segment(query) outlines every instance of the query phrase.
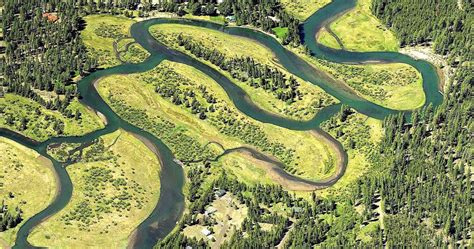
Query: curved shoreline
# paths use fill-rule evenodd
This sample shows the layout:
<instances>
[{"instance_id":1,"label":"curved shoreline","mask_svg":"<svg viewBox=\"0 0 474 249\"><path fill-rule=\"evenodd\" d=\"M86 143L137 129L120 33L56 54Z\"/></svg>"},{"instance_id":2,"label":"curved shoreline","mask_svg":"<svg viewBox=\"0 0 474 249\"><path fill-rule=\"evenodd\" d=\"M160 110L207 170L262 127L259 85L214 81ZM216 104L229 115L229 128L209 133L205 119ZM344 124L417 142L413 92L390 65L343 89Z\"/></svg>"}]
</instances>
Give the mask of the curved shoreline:
<instances>
[{"instance_id":1,"label":"curved shoreline","mask_svg":"<svg viewBox=\"0 0 474 249\"><path fill-rule=\"evenodd\" d=\"M102 77L114 74L122 73L126 74L147 71L155 67L165 58L177 62L193 66L207 74L221 85L239 110L248 116L260 121L295 130L309 130L317 128L321 122L326 120L337 112L340 105L331 106L323 109L311 121L303 122L281 118L270 115L246 100L242 90L233 84L227 84L229 80L211 68L177 51L164 48L149 34L148 27L154 23L158 23L164 19L152 19L136 23L132 27L132 35L138 43L144 47L152 55L142 63L134 64L125 64L104 70L97 71L82 79L78 84L78 90L84 98L81 103L91 107L105 116L108 122L106 127L83 136L71 137L53 138L41 143L34 143L24 140L28 147L45 153L45 145L54 142L81 141L106 134L119 128L142 135L151 141L162 154L164 163L160 177L162 184L160 188L160 200L150 216L131 235L133 239L128 246L132 248L152 247L158 239L162 238L172 231L177 221L181 217L184 205L184 197L182 193L184 177L182 168L172 161L174 157L168 147L152 135L128 123L115 114L95 90L93 83ZM355 1L335 0L308 18L304 25L306 32L305 41L314 55L319 58L330 59L335 62L352 63L372 63L376 61L400 62L412 65L423 74L423 88L427 97L426 104L432 103L437 106L442 98L432 92L432 83L437 81L436 69L433 73L431 64L421 61L415 61L407 56L391 52L379 52L359 53L330 49L313 42L315 38L314 32L320 31L321 26L316 22L330 14L339 13ZM294 74L307 81L320 86L324 90L360 112L369 116L380 119L397 111L382 107L352 94L346 90L332 85L306 62L279 44L277 40L258 31L237 27L227 27L221 31L258 40L277 54L280 62L290 73ZM65 169L58 163L53 161L56 170L60 176L61 186L67 186L69 181L69 188L61 189L60 193L50 206L28 220L19 230L15 247L21 248L30 246L27 240L30 231L45 218L54 214L68 203L68 195L67 191L72 190L72 185ZM323 179L324 183L317 183L324 187L332 185L344 175L347 164L347 153L339 162L342 167L337 168L333 178ZM320 135L333 143L340 155L346 153L338 141L325 133L320 133ZM277 167L278 163L260 153L251 152L253 157L266 159ZM194 25L203 25L207 27L217 27L221 25L204 22L188 21ZM273 168L275 173L282 173L282 168ZM22 140L22 136L13 136L13 138ZM305 183L301 179L297 179L301 183ZM0 135L5 133L0 130Z\"/></svg>"},{"instance_id":2,"label":"curved shoreline","mask_svg":"<svg viewBox=\"0 0 474 249\"><path fill-rule=\"evenodd\" d=\"M239 147L227 149L213 161L217 161L224 156L233 153L242 153L247 155L260 162L259 166L260 166L268 173L272 179L283 186L286 190L301 191L312 191L329 187L336 183L344 174L347 168L348 162L348 158L347 154L340 143L320 128L309 131L312 135L325 141L336 153L337 161L335 166L336 170L328 177L318 180L311 180L292 175L284 170L284 164L278 161L275 157L266 155L253 148L244 146L245 147Z\"/></svg>"}]
</instances>

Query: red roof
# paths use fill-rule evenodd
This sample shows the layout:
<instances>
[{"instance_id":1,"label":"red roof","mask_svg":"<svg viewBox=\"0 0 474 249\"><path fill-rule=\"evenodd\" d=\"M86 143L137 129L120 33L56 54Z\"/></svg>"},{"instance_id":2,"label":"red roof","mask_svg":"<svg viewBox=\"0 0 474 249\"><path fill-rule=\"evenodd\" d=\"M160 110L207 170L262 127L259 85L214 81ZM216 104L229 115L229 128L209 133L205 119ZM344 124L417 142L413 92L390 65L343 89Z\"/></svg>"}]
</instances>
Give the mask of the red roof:
<instances>
[{"instance_id":1,"label":"red roof","mask_svg":"<svg viewBox=\"0 0 474 249\"><path fill-rule=\"evenodd\" d=\"M49 20L48 21L52 22L56 22L59 18L56 14L52 13L45 13L44 12L43 17L45 17Z\"/></svg>"}]
</instances>

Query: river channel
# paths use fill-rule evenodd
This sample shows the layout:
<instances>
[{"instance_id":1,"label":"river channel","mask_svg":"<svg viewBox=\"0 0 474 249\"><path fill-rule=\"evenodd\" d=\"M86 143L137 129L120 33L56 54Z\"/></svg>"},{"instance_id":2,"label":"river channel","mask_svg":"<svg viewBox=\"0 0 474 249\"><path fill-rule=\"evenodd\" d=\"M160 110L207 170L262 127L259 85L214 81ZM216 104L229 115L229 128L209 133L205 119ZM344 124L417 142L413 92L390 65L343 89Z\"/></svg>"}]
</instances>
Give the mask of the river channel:
<instances>
[{"instance_id":1,"label":"river channel","mask_svg":"<svg viewBox=\"0 0 474 249\"><path fill-rule=\"evenodd\" d=\"M145 20L134 24L131 29L131 36L152 55L144 62L136 64L124 64L103 70L95 71L78 82L78 90L82 96L81 103L103 114L107 120L106 128L82 136L74 137L58 137L39 143L8 130L0 129L0 135L11 139L36 151L52 161L59 179L60 188L57 197L48 207L25 222L18 232L15 248L33 247L28 243L27 238L33 228L65 207L71 198L73 186L65 168L46 153L47 145L54 143L86 143L120 128L149 140L157 149L162 163L160 199L152 214L138 226L129 246L135 248L152 248L157 241L171 232L180 218L184 209L184 197L182 191L184 180L183 168L175 162L172 152L161 140L120 118L105 102L96 91L94 83L104 77L116 74L129 74L149 71L165 59L189 65L203 72L216 81L226 92L237 108L246 115L259 121L295 130L313 130L335 144L341 156L339 168L332 177L317 182L313 182L293 176L280 169L278 174L294 181L299 181L319 187L326 187L332 185L344 174L347 163L347 155L339 142L320 129L319 125L330 118L340 110L341 104L345 104L368 116L379 119L398 112L367 101L343 84L332 79L312 66L306 61L284 47L273 37L253 29L241 27L226 27L219 24L204 21L162 18ZM151 26L164 23L174 23L204 27L255 40L272 50L278 60L288 71L305 80L320 87L342 103L324 108L312 119L304 122L287 119L264 111L252 102L246 93L219 72L207 65L181 52L168 48L154 39L148 30ZM439 105L443 98L438 89L439 78L434 67L428 62L414 59L396 52L352 52L328 48L316 42L316 33L337 15L355 6L355 0L334 0L315 13L303 23L303 40L314 57L340 63L356 64L380 62L397 62L411 65L419 71L423 78L423 88L426 98L426 104ZM255 157L273 164L279 164L257 151L246 148L230 148L224 154L240 150L248 150Z\"/></svg>"}]
</instances>

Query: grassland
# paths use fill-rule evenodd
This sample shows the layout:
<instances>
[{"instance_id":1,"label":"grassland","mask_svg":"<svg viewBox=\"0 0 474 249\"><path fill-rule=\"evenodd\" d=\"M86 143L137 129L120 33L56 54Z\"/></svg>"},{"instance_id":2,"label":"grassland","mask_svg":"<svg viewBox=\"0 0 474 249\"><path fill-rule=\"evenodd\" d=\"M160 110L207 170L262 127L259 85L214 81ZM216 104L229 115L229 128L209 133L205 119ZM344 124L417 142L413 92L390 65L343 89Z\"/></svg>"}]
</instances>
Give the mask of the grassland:
<instances>
[{"instance_id":1,"label":"grassland","mask_svg":"<svg viewBox=\"0 0 474 249\"><path fill-rule=\"evenodd\" d=\"M184 18L190 19L194 19L201 20L209 21L221 24L225 24L226 22L225 17L221 15L215 16L203 16L205 15L199 16L194 15L187 13L189 14L184 15Z\"/></svg>"},{"instance_id":2,"label":"grassland","mask_svg":"<svg viewBox=\"0 0 474 249\"><path fill-rule=\"evenodd\" d=\"M370 8L371 4L371 0L358 0L355 9L348 12L330 24L330 27L333 31L340 39L347 50L356 51L397 51L399 46L399 42L393 33L384 26L371 12ZM319 35L319 42L325 45L332 46L332 43L325 43L332 41L326 38L329 34L325 30L326 34Z\"/></svg>"},{"instance_id":3,"label":"grassland","mask_svg":"<svg viewBox=\"0 0 474 249\"><path fill-rule=\"evenodd\" d=\"M330 33L324 28L322 28L317 34L317 41L322 44L328 47L336 49L342 49L342 48L334 36Z\"/></svg>"},{"instance_id":4,"label":"grassland","mask_svg":"<svg viewBox=\"0 0 474 249\"><path fill-rule=\"evenodd\" d=\"M74 186L71 200L64 209L35 228L28 239L33 245L54 248L65 248L69 247L82 248L123 248L127 246L129 237L136 227L151 213L159 198L160 184L159 179L160 165L157 157L139 140L129 133L119 130L111 134L106 135L98 139L91 145L83 150L84 157L80 162L68 166L67 170Z\"/></svg>"},{"instance_id":5,"label":"grassland","mask_svg":"<svg viewBox=\"0 0 474 249\"><path fill-rule=\"evenodd\" d=\"M371 164L370 159L372 153L378 153L377 147L381 140L384 133L382 125L382 121L371 118L347 108L345 118L343 118L342 111L338 114L322 124L322 128L342 143L348 154L348 164L347 169L343 177L334 185L330 188L322 190L320 194L325 195L332 194L336 194L342 189L347 187L370 169Z\"/></svg>"},{"instance_id":6,"label":"grassland","mask_svg":"<svg viewBox=\"0 0 474 249\"><path fill-rule=\"evenodd\" d=\"M286 36L288 32L288 28L276 27L272 29L275 33L276 36L280 39L284 39Z\"/></svg>"},{"instance_id":7,"label":"grassland","mask_svg":"<svg viewBox=\"0 0 474 249\"><path fill-rule=\"evenodd\" d=\"M282 0L281 3L287 12L288 12L293 15L301 21L305 20L314 13L318 10L326 5L332 1L330 0Z\"/></svg>"},{"instance_id":8,"label":"grassland","mask_svg":"<svg viewBox=\"0 0 474 249\"><path fill-rule=\"evenodd\" d=\"M35 140L43 141L51 137L60 136L69 136L82 135L104 127L104 125L94 112L85 107L75 99L68 107L74 114L78 110L81 114L80 119L65 117L57 111L49 110L30 99L11 94L6 94L4 98L0 98L0 127L9 129L20 133ZM24 119L25 125L22 124Z\"/></svg>"},{"instance_id":9,"label":"grassland","mask_svg":"<svg viewBox=\"0 0 474 249\"><path fill-rule=\"evenodd\" d=\"M372 102L376 103L382 106L397 110L411 110L421 107L425 102L425 97L423 89L423 82L421 74L414 68L409 65L400 63L361 65L345 65L333 63L321 60L317 60L318 66L326 72L327 72L335 78L344 82L361 96Z\"/></svg>"},{"instance_id":10,"label":"grassland","mask_svg":"<svg viewBox=\"0 0 474 249\"><path fill-rule=\"evenodd\" d=\"M0 137L0 201L4 201L11 208L19 207L23 212L23 222L17 225L15 228L0 232L0 245L7 245L12 246L15 240L17 231L25 221L48 206L53 200L56 194L57 189L56 176L49 160L41 157L38 153L19 144L11 140ZM12 193L11 197L9 193Z\"/></svg>"},{"instance_id":11,"label":"grassland","mask_svg":"<svg viewBox=\"0 0 474 249\"><path fill-rule=\"evenodd\" d=\"M260 64L272 66L280 70L289 77L290 73L279 64L271 50L256 42L246 38L234 36L210 29L186 25L172 24L160 24L152 27L151 32L158 40L169 46L192 55L190 52L179 46L176 37L180 34L191 37L193 40L201 42L205 47L214 48L225 55L229 58L238 58L250 56ZM204 62L218 70L232 80L246 92L250 96L251 100L265 110L289 118L300 120L306 120L311 119L320 108L336 103L336 100L318 87L311 84L296 77L297 81L299 85L298 89L302 93L302 97L291 104L276 98L273 93L262 88L257 88L233 78L229 72L221 69L217 66L208 61L194 56L195 58Z\"/></svg>"},{"instance_id":12,"label":"grassland","mask_svg":"<svg viewBox=\"0 0 474 249\"><path fill-rule=\"evenodd\" d=\"M287 170L296 175L311 179L320 179L333 173L322 171L321 163L335 156L335 152L328 146L306 132L289 130L269 124L263 124L246 117L236 109L223 89L215 82L203 73L191 67L171 62L165 62L153 70L144 74L118 75L103 79L98 86L99 93L111 106L116 112L128 121L152 133L167 143L178 159L183 161L196 160L202 160L204 156L216 156L215 152L203 150L204 145L211 141L220 143L226 148L232 148L245 145L254 147L268 154L277 158L288 166ZM170 88L179 90L179 92L170 92ZM212 99L211 104L204 99ZM179 97L181 104L176 104ZM186 95L192 93L192 97Z\"/></svg>"},{"instance_id":13,"label":"grassland","mask_svg":"<svg viewBox=\"0 0 474 249\"><path fill-rule=\"evenodd\" d=\"M346 85L361 97L385 107L398 110L411 110L421 107L425 102L425 96L422 85L423 81L421 74L413 67L409 65L400 63L369 64L359 65L353 65L333 63L325 60L319 59L309 55L301 48L288 48L314 67L324 73L328 76Z\"/></svg>"},{"instance_id":14,"label":"grassland","mask_svg":"<svg viewBox=\"0 0 474 249\"><path fill-rule=\"evenodd\" d=\"M135 21L125 17L106 15L90 15L83 18L86 22L86 28L81 32L81 36L91 56L97 59L98 66L104 68L115 66L121 64L121 62L116 53L118 52L114 47L114 42L118 43L119 41L130 37L129 29ZM140 46L136 44L131 47L133 49L130 55L124 55L125 60L132 59L134 60L126 61L134 63L144 60L150 54Z\"/></svg>"},{"instance_id":15,"label":"grassland","mask_svg":"<svg viewBox=\"0 0 474 249\"><path fill-rule=\"evenodd\" d=\"M232 153L221 158L217 163L218 167L222 167L225 172L230 175L234 176L241 181L249 185L264 184L274 184L278 183L276 178L270 176L268 171L263 167L262 168L262 163L246 153L240 152L238 153Z\"/></svg>"}]
</instances>

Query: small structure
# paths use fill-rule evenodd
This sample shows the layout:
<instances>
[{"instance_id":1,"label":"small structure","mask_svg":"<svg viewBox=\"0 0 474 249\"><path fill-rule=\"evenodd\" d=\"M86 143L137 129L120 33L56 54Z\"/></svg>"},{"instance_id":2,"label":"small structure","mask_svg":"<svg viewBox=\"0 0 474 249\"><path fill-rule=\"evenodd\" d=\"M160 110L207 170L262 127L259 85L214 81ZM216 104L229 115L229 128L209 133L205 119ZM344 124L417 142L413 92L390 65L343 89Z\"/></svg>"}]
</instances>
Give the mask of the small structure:
<instances>
[{"instance_id":1,"label":"small structure","mask_svg":"<svg viewBox=\"0 0 474 249\"><path fill-rule=\"evenodd\" d=\"M229 22L236 22L236 19L234 15L230 16L226 16L225 19Z\"/></svg>"},{"instance_id":2,"label":"small structure","mask_svg":"<svg viewBox=\"0 0 474 249\"><path fill-rule=\"evenodd\" d=\"M59 16L58 18L57 14L51 13L43 13L43 17L48 19L48 21L53 22L55 22L59 20Z\"/></svg>"},{"instance_id":3,"label":"small structure","mask_svg":"<svg viewBox=\"0 0 474 249\"><path fill-rule=\"evenodd\" d=\"M214 236L212 235L208 235L207 238L208 240L213 241L214 241Z\"/></svg>"},{"instance_id":4,"label":"small structure","mask_svg":"<svg viewBox=\"0 0 474 249\"><path fill-rule=\"evenodd\" d=\"M220 190L215 191L215 195L217 199L218 198L224 196L226 193L226 191L222 189L218 189Z\"/></svg>"},{"instance_id":5,"label":"small structure","mask_svg":"<svg viewBox=\"0 0 474 249\"><path fill-rule=\"evenodd\" d=\"M208 216L216 212L217 210L216 208L212 207L208 207L207 209L206 207L205 216Z\"/></svg>"},{"instance_id":6,"label":"small structure","mask_svg":"<svg viewBox=\"0 0 474 249\"><path fill-rule=\"evenodd\" d=\"M303 212L303 208L299 207L293 207L292 209L295 213L299 213Z\"/></svg>"},{"instance_id":7,"label":"small structure","mask_svg":"<svg viewBox=\"0 0 474 249\"><path fill-rule=\"evenodd\" d=\"M280 22L280 19L276 17L272 16L267 16L268 19L270 19L275 22L278 23Z\"/></svg>"},{"instance_id":8,"label":"small structure","mask_svg":"<svg viewBox=\"0 0 474 249\"><path fill-rule=\"evenodd\" d=\"M206 228L203 228L201 231L202 234L206 236L206 237L211 235L211 231Z\"/></svg>"}]
</instances>

